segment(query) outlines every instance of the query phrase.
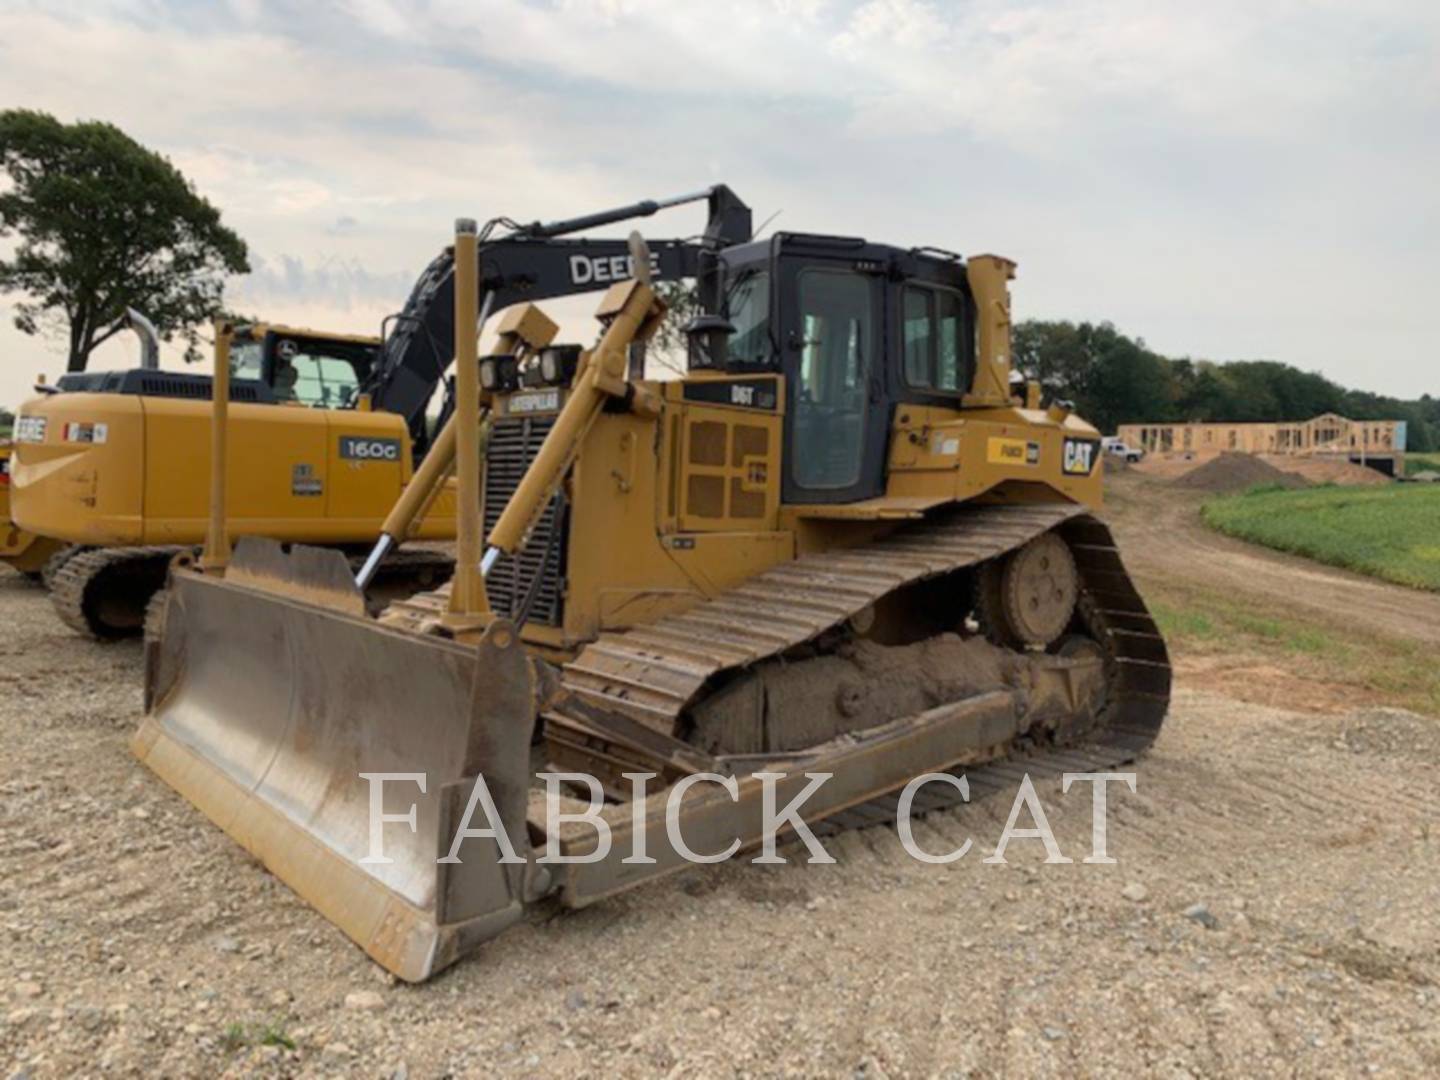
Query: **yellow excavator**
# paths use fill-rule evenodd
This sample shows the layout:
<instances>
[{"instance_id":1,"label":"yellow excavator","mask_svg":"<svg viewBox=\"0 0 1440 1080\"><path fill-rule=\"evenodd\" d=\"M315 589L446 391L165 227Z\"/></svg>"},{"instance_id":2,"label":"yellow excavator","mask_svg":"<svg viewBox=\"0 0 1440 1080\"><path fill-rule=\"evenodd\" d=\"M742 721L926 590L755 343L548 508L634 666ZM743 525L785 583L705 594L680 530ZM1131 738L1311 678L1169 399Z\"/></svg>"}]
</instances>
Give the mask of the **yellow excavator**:
<instances>
[{"instance_id":1,"label":"yellow excavator","mask_svg":"<svg viewBox=\"0 0 1440 1080\"><path fill-rule=\"evenodd\" d=\"M1168 709L1171 672L1164 643L1101 520L1100 434L1062 402L1042 403L1039 384L1011 387L1009 261L825 235L781 234L759 241L706 244L696 270L703 312L688 324L688 372L671 382L644 379L634 358L665 315L642 240L599 303L600 338L590 349L554 345L553 326L532 304L505 311L497 351L480 359L469 334L457 337L455 413L447 425L444 466L434 452L388 518L377 552L390 549L451 463L458 478L456 575L449 585L368 616L356 576L340 555L242 536L232 551L223 509L224 469L216 473L210 542L199 563L175 566L146 659L146 714L132 744L138 757L398 977L422 981L514 923L534 904L582 907L710 854L770 846L777 808L802 800L797 815L820 832L893 821L906 782L931 773L965 772L975 798L1027 772L1098 771L1132 759L1153 741ZM458 222L454 250L454 324L469 325L490 306L474 222ZM956 789L932 782L913 796L916 813L954 805ZM477 442L483 420L492 430L482 465Z\"/></svg>"},{"instance_id":2,"label":"yellow excavator","mask_svg":"<svg viewBox=\"0 0 1440 1080\"><path fill-rule=\"evenodd\" d=\"M163 585L170 558L203 542L207 521L210 378L158 368L158 340L149 324L133 311L128 318L142 341L142 363L136 369L68 375L19 410L12 467L13 517L18 527L60 545L41 567L56 611L67 625L88 636L106 640L140 632L151 596ZM237 529L286 541L363 548L410 477L413 440L404 416L374 409L360 387L377 361L381 340L271 324L235 325L223 321L215 326L215 352L233 371L231 512ZM441 550L417 549L389 558L371 589L375 603L447 580L453 561ZM417 539L448 540L454 537L453 493L441 489L411 534Z\"/></svg>"},{"instance_id":3,"label":"yellow excavator","mask_svg":"<svg viewBox=\"0 0 1440 1080\"><path fill-rule=\"evenodd\" d=\"M336 547L358 563L452 406L448 394L437 425L426 414L454 354L453 255L447 247L423 270L401 312L385 320L379 337L348 336L277 325L216 325L216 357L227 355L232 412L228 515L234 533ZM138 368L67 375L20 408L14 463L14 541L36 536L65 542L53 555L31 549L26 565L39 559L57 612L69 627L100 640L140 633L151 596L163 585L170 559L204 540L207 524L211 379L207 375L160 370L157 333L142 314L131 310L124 321L142 343ZM706 243L734 242L749 213L729 189L721 186L693 195L632 205L487 236L482 272L491 306L497 311L521 301L591 291L625 274L628 256L624 242L567 235L609 221L651 215L668 206L701 199L708 204ZM428 548L386 552L364 568L363 582L374 605L448 577L450 556ZM434 491L401 540L453 538L453 492ZM694 275L703 245L679 239L657 242L653 255L657 272L676 279Z\"/></svg>"}]
</instances>

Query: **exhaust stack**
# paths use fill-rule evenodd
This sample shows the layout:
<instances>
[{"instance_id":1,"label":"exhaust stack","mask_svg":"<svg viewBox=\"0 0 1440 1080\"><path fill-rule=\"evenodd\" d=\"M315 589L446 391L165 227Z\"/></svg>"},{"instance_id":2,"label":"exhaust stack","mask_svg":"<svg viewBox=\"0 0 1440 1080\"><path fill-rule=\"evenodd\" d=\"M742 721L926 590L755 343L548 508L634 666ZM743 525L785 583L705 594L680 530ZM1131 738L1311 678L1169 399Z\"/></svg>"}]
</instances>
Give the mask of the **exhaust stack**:
<instances>
[{"instance_id":1,"label":"exhaust stack","mask_svg":"<svg viewBox=\"0 0 1440 1080\"><path fill-rule=\"evenodd\" d=\"M140 367L145 370L158 370L160 366L159 359L159 336L154 324L144 315L134 308L127 307L123 322L126 327L136 333L140 343Z\"/></svg>"}]
</instances>

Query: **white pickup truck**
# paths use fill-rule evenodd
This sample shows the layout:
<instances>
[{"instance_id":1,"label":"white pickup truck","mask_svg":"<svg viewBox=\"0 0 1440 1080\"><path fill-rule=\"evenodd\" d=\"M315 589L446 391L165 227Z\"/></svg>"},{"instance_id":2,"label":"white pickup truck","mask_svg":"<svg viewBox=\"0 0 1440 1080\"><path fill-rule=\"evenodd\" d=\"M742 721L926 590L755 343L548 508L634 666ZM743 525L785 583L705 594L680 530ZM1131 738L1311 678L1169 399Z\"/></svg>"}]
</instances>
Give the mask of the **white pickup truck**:
<instances>
[{"instance_id":1,"label":"white pickup truck","mask_svg":"<svg viewBox=\"0 0 1440 1080\"><path fill-rule=\"evenodd\" d=\"M1102 438L1102 450L1108 455L1112 455L1130 463L1138 462L1143 458L1145 453L1142 449L1129 446L1118 437L1113 436Z\"/></svg>"}]
</instances>

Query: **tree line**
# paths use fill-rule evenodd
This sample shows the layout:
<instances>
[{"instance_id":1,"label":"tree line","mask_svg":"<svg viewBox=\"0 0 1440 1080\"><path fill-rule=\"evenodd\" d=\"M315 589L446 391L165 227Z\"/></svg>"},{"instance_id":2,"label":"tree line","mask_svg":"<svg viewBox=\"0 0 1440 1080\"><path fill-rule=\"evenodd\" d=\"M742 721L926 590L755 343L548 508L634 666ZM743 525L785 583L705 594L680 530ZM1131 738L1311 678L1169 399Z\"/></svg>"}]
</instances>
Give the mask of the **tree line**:
<instances>
[{"instance_id":1,"label":"tree line","mask_svg":"<svg viewBox=\"0 0 1440 1080\"><path fill-rule=\"evenodd\" d=\"M1440 400L1427 393L1415 400L1406 400L1345 388L1321 375L1272 360L1215 361L1166 357L1148 348L1142 339L1126 336L1109 323L1027 320L1014 327L1014 355L1017 368L1046 384L1054 396L1074 402L1077 412L1108 434L1124 423L1301 421L1329 411L1360 420L1387 419L1407 422L1407 450L1418 452L1440 450Z\"/></svg>"}]
</instances>

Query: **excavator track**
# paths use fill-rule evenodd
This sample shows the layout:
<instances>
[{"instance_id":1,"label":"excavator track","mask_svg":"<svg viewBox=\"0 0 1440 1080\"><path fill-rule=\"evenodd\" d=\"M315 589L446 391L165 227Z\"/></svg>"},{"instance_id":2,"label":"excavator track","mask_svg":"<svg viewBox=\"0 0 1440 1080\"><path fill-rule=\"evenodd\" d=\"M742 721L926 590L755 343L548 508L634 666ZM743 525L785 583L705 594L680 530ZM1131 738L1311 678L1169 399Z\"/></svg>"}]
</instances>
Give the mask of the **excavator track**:
<instances>
[{"instance_id":1,"label":"excavator track","mask_svg":"<svg viewBox=\"0 0 1440 1080\"><path fill-rule=\"evenodd\" d=\"M60 565L53 575L50 593L55 610L66 626L89 638L105 641L141 635L155 622L155 598L164 588L171 559L186 547L156 546L80 549ZM447 579L453 571L453 559L442 552L425 549L392 552L381 564L369 593L376 610L392 600ZM351 568L358 571L364 560L363 555L350 556Z\"/></svg>"},{"instance_id":2,"label":"excavator track","mask_svg":"<svg viewBox=\"0 0 1440 1080\"><path fill-rule=\"evenodd\" d=\"M138 634L143 630L145 611L150 599L164 584L170 559L184 548L177 546L144 546L139 547L94 548L78 552L63 563L53 575L50 596L57 614L65 625L85 636L98 640L113 640Z\"/></svg>"},{"instance_id":3,"label":"excavator track","mask_svg":"<svg viewBox=\"0 0 1440 1080\"><path fill-rule=\"evenodd\" d=\"M77 555L91 549L81 544L67 544L54 552L45 563L41 571L41 581L46 590L53 589L55 577L63 566Z\"/></svg>"},{"instance_id":4,"label":"excavator track","mask_svg":"<svg viewBox=\"0 0 1440 1080\"><path fill-rule=\"evenodd\" d=\"M679 735L682 715L717 677L805 644L860 614L895 589L984 563L1054 528L1065 539L1076 561L1081 591L1075 621L1104 651L1107 698L1095 725L1060 742L1024 740L1002 758L963 768L974 799L1012 787L1024 772L1042 775L1103 770L1131 761L1155 740L1168 708L1172 672L1163 639L1124 568L1108 527L1076 505L996 505L965 507L862 546L809 555L764 572L739 587L681 614L627 631L604 634L563 669L563 684L590 706L627 716L666 735ZM831 832L893 822L899 797L891 792L828 817L823 828ZM943 809L960 801L959 792L947 784L923 788L915 804L917 813Z\"/></svg>"}]
</instances>

